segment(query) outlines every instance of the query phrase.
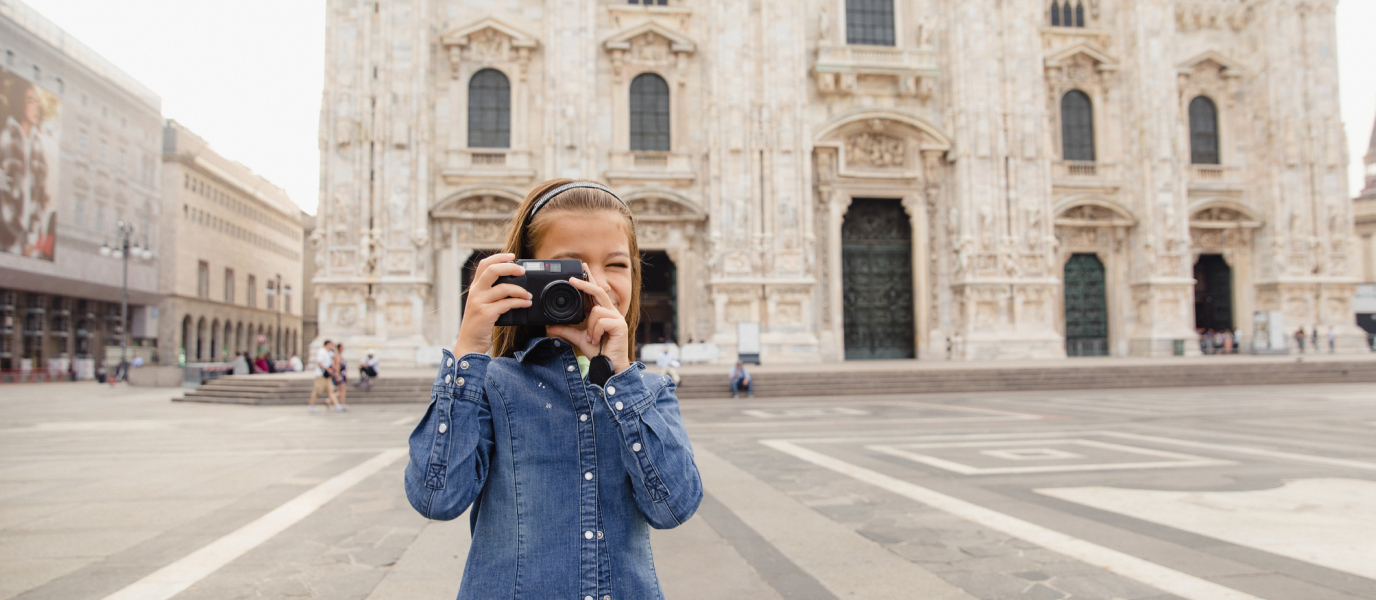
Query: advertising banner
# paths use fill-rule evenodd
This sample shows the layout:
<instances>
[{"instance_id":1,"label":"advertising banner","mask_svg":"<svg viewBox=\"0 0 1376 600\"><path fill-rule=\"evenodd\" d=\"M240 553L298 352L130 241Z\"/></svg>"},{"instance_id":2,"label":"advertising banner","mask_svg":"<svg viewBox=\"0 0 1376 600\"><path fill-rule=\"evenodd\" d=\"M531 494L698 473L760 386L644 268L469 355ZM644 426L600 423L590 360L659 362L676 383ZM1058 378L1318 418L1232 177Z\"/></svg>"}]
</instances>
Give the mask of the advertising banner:
<instances>
[{"instance_id":1,"label":"advertising banner","mask_svg":"<svg viewBox=\"0 0 1376 600\"><path fill-rule=\"evenodd\" d=\"M4 68L0 68L0 197L0 251L40 259L52 261L54 256L60 131L60 101L57 96Z\"/></svg>"}]
</instances>

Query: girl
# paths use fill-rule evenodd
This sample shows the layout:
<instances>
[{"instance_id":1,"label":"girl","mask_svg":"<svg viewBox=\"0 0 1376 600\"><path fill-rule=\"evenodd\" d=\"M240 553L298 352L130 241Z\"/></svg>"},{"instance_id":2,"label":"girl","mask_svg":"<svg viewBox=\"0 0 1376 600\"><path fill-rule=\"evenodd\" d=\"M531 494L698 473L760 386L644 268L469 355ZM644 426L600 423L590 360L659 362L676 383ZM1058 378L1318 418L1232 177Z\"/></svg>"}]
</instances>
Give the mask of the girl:
<instances>
[{"instance_id":1,"label":"girl","mask_svg":"<svg viewBox=\"0 0 1376 600\"><path fill-rule=\"evenodd\" d=\"M536 186L517 209L504 253L488 257L477 265L455 349L444 354L427 413L410 436L410 459L405 476L406 495L415 509L429 519L450 520L469 509L472 541L459 594L459 599L524 599L641 600L662 598L651 555L649 528L674 528L694 515L702 496L701 483L670 380L645 373L643 364L631 361L631 337L639 312L641 271L633 219L627 205L605 187L589 182L555 180ZM530 308L533 295L515 284L497 284L498 277L522 275L517 259L581 259L589 281L573 276L568 281L584 293L586 320L576 325L537 327L494 327L497 318L509 310ZM602 364L608 358L612 375L599 386L597 362L588 380L590 356Z\"/></svg>"}]
</instances>

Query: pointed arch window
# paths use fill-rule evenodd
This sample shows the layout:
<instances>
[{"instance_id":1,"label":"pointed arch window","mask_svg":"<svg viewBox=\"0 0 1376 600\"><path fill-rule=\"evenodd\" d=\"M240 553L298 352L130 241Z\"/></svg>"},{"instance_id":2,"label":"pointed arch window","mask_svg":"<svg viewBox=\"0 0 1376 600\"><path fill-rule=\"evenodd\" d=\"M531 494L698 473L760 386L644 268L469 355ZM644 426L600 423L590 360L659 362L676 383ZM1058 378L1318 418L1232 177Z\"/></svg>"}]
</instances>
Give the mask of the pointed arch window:
<instances>
[{"instance_id":1,"label":"pointed arch window","mask_svg":"<svg viewBox=\"0 0 1376 600\"><path fill-rule=\"evenodd\" d=\"M895 46L895 24L893 0L846 0L846 31L848 44L865 45Z\"/></svg>"},{"instance_id":2,"label":"pointed arch window","mask_svg":"<svg viewBox=\"0 0 1376 600\"><path fill-rule=\"evenodd\" d=\"M468 147L473 148L510 148L510 84L508 78L500 71L493 69L484 69L477 72L470 80L468 103Z\"/></svg>"},{"instance_id":3,"label":"pointed arch window","mask_svg":"<svg viewBox=\"0 0 1376 600\"><path fill-rule=\"evenodd\" d=\"M1072 161L1096 161L1095 151L1092 103L1088 95L1079 90L1071 90L1064 95L1061 102L1061 118L1063 153L1063 160Z\"/></svg>"},{"instance_id":4,"label":"pointed arch window","mask_svg":"<svg viewBox=\"0 0 1376 600\"><path fill-rule=\"evenodd\" d=\"M1072 4L1072 0L1066 0L1062 3L1058 0L1052 0L1050 7L1050 21L1052 26L1075 27L1081 28L1085 27L1084 8L1082 0L1077 0Z\"/></svg>"},{"instance_id":5,"label":"pointed arch window","mask_svg":"<svg viewBox=\"0 0 1376 600\"><path fill-rule=\"evenodd\" d=\"M1198 96L1191 101L1189 107L1189 117L1191 152L1191 163L1196 164L1219 164L1218 123L1216 104L1206 96Z\"/></svg>"},{"instance_id":6,"label":"pointed arch window","mask_svg":"<svg viewBox=\"0 0 1376 600\"><path fill-rule=\"evenodd\" d=\"M630 150L635 151L670 151L670 106L669 87L663 78L653 73L643 73L633 80L630 87Z\"/></svg>"}]
</instances>

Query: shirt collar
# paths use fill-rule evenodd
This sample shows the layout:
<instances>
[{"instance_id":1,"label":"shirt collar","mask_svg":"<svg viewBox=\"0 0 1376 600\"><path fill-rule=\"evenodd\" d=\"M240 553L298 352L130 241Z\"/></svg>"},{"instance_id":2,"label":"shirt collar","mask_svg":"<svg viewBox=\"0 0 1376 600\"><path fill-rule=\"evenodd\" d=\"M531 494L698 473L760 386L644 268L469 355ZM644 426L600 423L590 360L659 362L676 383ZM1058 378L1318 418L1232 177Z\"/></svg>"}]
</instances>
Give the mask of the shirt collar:
<instances>
[{"instance_id":1,"label":"shirt collar","mask_svg":"<svg viewBox=\"0 0 1376 600\"><path fill-rule=\"evenodd\" d=\"M525 357L535 352L539 347L551 344L556 341L563 342L559 338L547 337L541 337L532 339L528 342L524 350L518 350L513 353L514 358L519 362L524 362Z\"/></svg>"}]
</instances>

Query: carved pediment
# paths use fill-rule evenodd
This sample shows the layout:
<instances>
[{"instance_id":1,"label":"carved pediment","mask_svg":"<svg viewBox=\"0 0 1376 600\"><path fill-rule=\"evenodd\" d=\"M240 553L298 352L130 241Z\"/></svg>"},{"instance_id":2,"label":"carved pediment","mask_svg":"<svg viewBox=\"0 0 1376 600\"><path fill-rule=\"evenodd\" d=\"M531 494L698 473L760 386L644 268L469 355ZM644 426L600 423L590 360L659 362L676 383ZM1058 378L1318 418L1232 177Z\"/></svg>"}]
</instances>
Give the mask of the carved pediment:
<instances>
[{"instance_id":1,"label":"carved pediment","mask_svg":"<svg viewBox=\"0 0 1376 600\"><path fill-rule=\"evenodd\" d=\"M1195 76L1203 74L1215 74L1221 78L1240 77L1243 72L1243 66L1215 51L1207 51L1177 65L1177 73L1183 76Z\"/></svg>"},{"instance_id":2,"label":"carved pediment","mask_svg":"<svg viewBox=\"0 0 1376 600\"><path fill-rule=\"evenodd\" d=\"M1059 226L1133 226L1136 221L1131 215L1123 209L1107 201L1090 199L1077 201L1060 209L1054 223Z\"/></svg>"},{"instance_id":3,"label":"carved pediment","mask_svg":"<svg viewBox=\"0 0 1376 600\"><path fill-rule=\"evenodd\" d=\"M609 51L632 51L638 43L643 46L663 45L670 53L691 53L695 52L696 45L691 39L656 22L647 22L615 33L604 40L603 47Z\"/></svg>"},{"instance_id":4,"label":"carved pediment","mask_svg":"<svg viewBox=\"0 0 1376 600\"><path fill-rule=\"evenodd\" d=\"M504 52L510 48L536 48L539 44L538 38L518 28L493 17L488 17L461 28L446 33L442 38L442 45L466 47L477 44L487 44L481 51L493 53L499 50Z\"/></svg>"},{"instance_id":5,"label":"carved pediment","mask_svg":"<svg viewBox=\"0 0 1376 600\"><path fill-rule=\"evenodd\" d=\"M623 196L632 212L638 220L659 221L700 221L706 219L706 215L696 206L679 192L657 187L648 187L631 192Z\"/></svg>"},{"instance_id":6,"label":"carved pediment","mask_svg":"<svg viewBox=\"0 0 1376 600\"><path fill-rule=\"evenodd\" d=\"M516 199L492 193L484 193L480 192L461 196L453 196L436 204L431 210L432 217L495 219L506 219L512 217L520 203Z\"/></svg>"},{"instance_id":7,"label":"carved pediment","mask_svg":"<svg viewBox=\"0 0 1376 600\"><path fill-rule=\"evenodd\" d=\"M1191 211L1190 222L1191 227L1206 228L1253 228L1260 227L1261 221L1251 210L1244 206L1230 201L1214 201L1197 207Z\"/></svg>"},{"instance_id":8,"label":"carved pediment","mask_svg":"<svg viewBox=\"0 0 1376 600\"><path fill-rule=\"evenodd\" d=\"M1192 221L1217 222L1239 222L1245 220L1245 216L1240 212L1229 208L1221 207L1213 207L1195 213L1191 218Z\"/></svg>"},{"instance_id":9,"label":"carved pediment","mask_svg":"<svg viewBox=\"0 0 1376 600\"><path fill-rule=\"evenodd\" d=\"M1044 59L1044 63L1048 68L1065 67L1076 65L1082 65L1091 67L1101 71L1109 71L1118 69L1118 61L1109 56L1105 50L1091 42L1080 42L1059 50L1049 55Z\"/></svg>"}]
</instances>

